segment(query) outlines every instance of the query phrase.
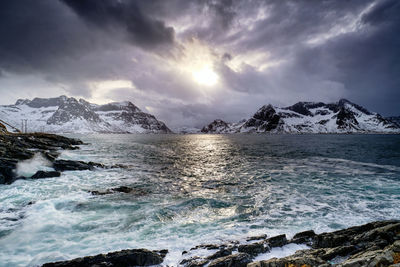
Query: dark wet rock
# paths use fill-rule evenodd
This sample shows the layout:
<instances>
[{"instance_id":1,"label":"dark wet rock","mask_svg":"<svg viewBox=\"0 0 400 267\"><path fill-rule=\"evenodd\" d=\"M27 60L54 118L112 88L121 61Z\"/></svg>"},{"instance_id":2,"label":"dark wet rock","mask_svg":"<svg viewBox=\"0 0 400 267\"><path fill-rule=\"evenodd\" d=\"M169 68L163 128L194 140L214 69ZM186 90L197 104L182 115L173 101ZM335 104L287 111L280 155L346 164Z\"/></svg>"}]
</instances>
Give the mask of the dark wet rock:
<instances>
[{"instance_id":1,"label":"dark wet rock","mask_svg":"<svg viewBox=\"0 0 400 267\"><path fill-rule=\"evenodd\" d=\"M134 266L147 266L156 265L162 263L163 259L166 256L157 251L151 251L144 249L133 249L131 250L124 250L116 252L112 252L107 254L100 254L95 256L91 256L80 258L75 259L67 261L48 263L44 264L43 267L76 267L99 266L127 266L125 267Z\"/></svg>"},{"instance_id":2,"label":"dark wet rock","mask_svg":"<svg viewBox=\"0 0 400 267\"><path fill-rule=\"evenodd\" d=\"M385 249L372 251L364 251L357 254L353 255L337 266L344 267L369 266L400 266L400 241L398 240L391 245L386 247Z\"/></svg>"},{"instance_id":3,"label":"dark wet rock","mask_svg":"<svg viewBox=\"0 0 400 267\"><path fill-rule=\"evenodd\" d=\"M273 247L280 247L285 245L288 244L288 241L285 234L280 235L276 236L267 239L266 241L268 245L272 248Z\"/></svg>"},{"instance_id":4,"label":"dark wet rock","mask_svg":"<svg viewBox=\"0 0 400 267\"><path fill-rule=\"evenodd\" d=\"M265 240L268 236L265 234L263 235L249 237L245 240L248 241L263 240Z\"/></svg>"},{"instance_id":5,"label":"dark wet rock","mask_svg":"<svg viewBox=\"0 0 400 267\"><path fill-rule=\"evenodd\" d=\"M246 253L253 256L257 256L259 254L269 251L269 247L263 242L257 242L255 243L239 245L238 250L240 252Z\"/></svg>"},{"instance_id":6,"label":"dark wet rock","mask_svg":"<svg viewBox=\"0 0 400 267\"><path fill-rule=\"evenodd\" d=\"M148 194L148 192L140 188L132 188L125 186L121 186L119 187L108 189L105 191L95 191L97 190L89 191L89 192L94 195L106 195L116 193L128 193L132 194L136 196L144 196Z\"/></svg>"},{"instance_id":7,"label":"dark wet rock","mask_svg":"<svg viewBox=\"0 0 400 267\"><path fill-rule=\"evenodd\" d=\"M314 236L313 248L321 248L334 247L346 245L356 245L363 249L369 249L378 246L378 248L382 248L400 238L397 234L400 232L400 221L393 220L391 221L382 221L374 222L359 226L351 227L346 229L328 233L324 233Z\"/></svg>"},{"instance_id":8,"label":"dark wet rock","mask_svg":"<svg viewBox=\"0 0 400 267\"><path fill-rule=\"evenodd\" d=\"M0 184L10 184L17 179L17 178L13 170L16 168L17 160L7 159L0 158Z\"/></svg>"},{"instance_id":9,"label":"dark wet rock","mask_svg":"<svg viewBox=\"0 0 400 267\"><path fill-rule=\"evenodd\" d=\"M311 231L308 231L296 234L291 241L305 239L312 240L312 248L298 251L293 255L278 259L274 258L267 261L261 261L247 265L250 267L313 266L329 266L333 265L343 267L380 266L391 266L400 263L400 221L392 220L390 221L382 221L374 222L329 233L322 233L317 235Z\"/></svg>"},{"instance_id":10,"label":"dark wet rock","mask_svg":"<svg viewBox=\"0 0 400 267\"><path fill-rule=\"evenodd\" d=\"M68 160L55 160L53 163L53 168L57 171L74 171L89 170L93 170L96 168L106 168L103 164L91 162L76 161Z\"/></svg>"},{"instance_id":11,"label":"dark wet rock","mask_svg":"<svg viewBox=\"0 0 400 267\"><path fill-rule=\"evenodd\" d=\"M60 177L61 175L62 174L58 171L38 171L32 176L30 177L33 179L50 178L53 177Z\"/></svg>"},{"instance_id":12,"label":"dark wet rock","mask_svg":"<svg viewBox=\"0 0 400 267\"><path fill-rule=\"evenodd\" d=\"M67 160L57 160L59 153L57 150L62 149L66 149L71 150L78 149L77 145L81 145L84 143L80 140L52 134L38 133L23 134L21 133L2 133L0 136L0 184L10 184L16 180L26 178L17 176L15 170L18 162L21 161L33 158L35 154L39 153L52 163L56 172L38 172L31 178L37 178L58 177L58 172L69 170L93 170L96 168L118 168L122 166L113 166L109 167L99 163Z\"/></svg>"},{"instance_id":13,"label":"dark wet rock","mask_svg":"<svg viewBox=\"0 0 400 267\"><path fill-rule=\"evenodd\" d=\"M179 264L184 266L187 267L201 267L205 265L209 262L209 260L196 256L191 258L182 260Z\"/></svg>"},{"instance_id":14,"label":"dark wet rock","mask_svg":"<svg viewBox=\"0 0 400 267\"><path fill-rule=\"evenodd\" d=\"M303 244L307 244L311 245L312 241L316 234L315 233L313 230L308 230L310 231L306 231L298 233L295 235L293 237L290 241L290 243Z\"/></svg>"},{"instance_id":15,"label":"dark wet rock","mask_svg":"<svg viewBox=\"0 0 400 267\"><path fill-rule=\"evenodd\" d=\"M293 255L288 257L280 258L273 258L269 260L256 262L251 263L246 266L250 267L307 267L318 266L323 267L326 262L322 260L317 257L313 257L309 255L305 255L301 253L297 253Z\"/></svg>"},{"instance_id":16,"label":"dark wet rock","mask_svg":"<svg viewBox=\"0 0 400 267\"><path fill-rule=\"evenodd\" d=\"M248 263L252 262L251 261L251 257L249 254L243 253L237 253L237 254L226 256L212 261L208 266L211 267L246 267Z\"/></svg>"},{"instance_id":17,"label":"dark wet rock","mask_svg":"<svg viewBox=\"0 0 400 267\"><path fill-rule=\"evenodd\" d=\"M234 247L231 247L227 248L223 248L219 250L215 253L207 257L208 260L212 260L222 257L228 256L232 254L233 248Z\"/></svg>"}]
</instances>

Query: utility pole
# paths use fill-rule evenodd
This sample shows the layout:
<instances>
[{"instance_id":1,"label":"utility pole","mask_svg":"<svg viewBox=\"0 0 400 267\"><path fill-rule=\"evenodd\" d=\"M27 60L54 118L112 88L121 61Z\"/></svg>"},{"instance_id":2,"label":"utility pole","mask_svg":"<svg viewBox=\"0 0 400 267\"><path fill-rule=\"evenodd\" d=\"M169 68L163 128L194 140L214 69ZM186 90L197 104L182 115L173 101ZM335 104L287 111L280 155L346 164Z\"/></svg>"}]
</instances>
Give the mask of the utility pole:
<instances>
[{"instance_id":1,"label":"utility pole","mask_svg":"<svg viewBox=\"0 0 400 267\"><path fill-rule=\"evenodd\" d=\"M25 133L29 132L27 130L27 119L25 119Z\"/></svg>"},{"instance_id":2,"label":"utility pole","mask_svg":"<svg viewBox=\"0 0 400 267\"><path fill-rule=\"evenodd\" d=\"M21 132L24 133L24 121L25 120L21 119Z\"/></svg>"}]
</instances>

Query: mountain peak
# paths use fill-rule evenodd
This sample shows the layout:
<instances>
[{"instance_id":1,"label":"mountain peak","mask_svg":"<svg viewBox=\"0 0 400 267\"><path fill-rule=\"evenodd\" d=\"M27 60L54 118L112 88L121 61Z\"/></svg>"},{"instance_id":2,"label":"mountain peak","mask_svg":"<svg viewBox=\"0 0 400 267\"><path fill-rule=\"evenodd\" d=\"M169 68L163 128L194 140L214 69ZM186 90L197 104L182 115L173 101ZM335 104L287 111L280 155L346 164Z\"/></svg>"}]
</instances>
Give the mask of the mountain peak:
<instances>
[{"instance_id":1,"label":"mountain peak","mask_svg":"<svg viewBox=\"0 0 400 267\"><path fill-rule=\"evenodd\" d=\"M129 133L169 133L172 131L162 122L157 120L153 115L143 112L130 101L114 102L103 105L93 104L82 98L78 100L76 98L63 95L58 97L50 98L18 99L14 106L21 106L25 105L31 108L25 108L21 107L14 109L13 113L8 113L11 109L7 106L0 106L0 110L13 125L19 125L21 119L26 119L31 123L30 131L41 131L57 133L79 133L102 132Z\"/></svg>"}]
</instances>

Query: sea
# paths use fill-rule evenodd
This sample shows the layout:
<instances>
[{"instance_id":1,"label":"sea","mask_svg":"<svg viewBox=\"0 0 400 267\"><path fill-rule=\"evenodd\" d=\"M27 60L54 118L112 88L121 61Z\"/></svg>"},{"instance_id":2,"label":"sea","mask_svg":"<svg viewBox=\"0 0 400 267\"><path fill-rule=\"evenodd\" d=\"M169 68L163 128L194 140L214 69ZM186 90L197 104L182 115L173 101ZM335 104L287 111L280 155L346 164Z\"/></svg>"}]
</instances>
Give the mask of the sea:
<instances>
[{"instance_id":1,"label":"sea","mask_svg":"<svg viewBox=\"0 0 400 267\"><path fill-rule=\"evenodd\" d=\"M186 135L95 134L91 135L67 135L86 142L79 150L61 151L60 158L65 159L99 162L109 166L120 164L126 168L99 169L92 171L71 171L62 173L61 177L33 180L18 180L10 185L0 185L0 266L39 266L43 263L126 249L145 248L153 250L169 249L163 265L178 266L183 257L182 252L201 244L220 244L232 241L244 242L248 236L286 234L288 239L298 232L312 229L317 233L336 230L373 221L400 218L400 135L320 135L316 134L296 135L235 134L229 135ZM20 175L32 175L38 170L51 170L51 164L40 155L36 155L33 159L19 163L17 171ZM287 255L305 246L290 245L260 256L265 258ZM106 192L121 186L132 188L130 193L117 192L103 195L93 195L91 191Z\"/></svg>"}]
</instances>

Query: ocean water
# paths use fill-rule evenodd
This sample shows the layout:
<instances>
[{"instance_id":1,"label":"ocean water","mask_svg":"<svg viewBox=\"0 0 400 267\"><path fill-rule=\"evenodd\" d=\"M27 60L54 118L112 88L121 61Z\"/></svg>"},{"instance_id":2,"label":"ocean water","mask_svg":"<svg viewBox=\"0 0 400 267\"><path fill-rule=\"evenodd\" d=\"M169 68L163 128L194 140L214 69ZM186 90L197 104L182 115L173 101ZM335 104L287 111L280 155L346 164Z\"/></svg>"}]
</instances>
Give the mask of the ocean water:
<instances>
[{"instance_id":1,"label":"ocean water","mask_svg":"<svg viewBox=\"0 0 400 267\"><path fill-rule=\"evenodd\" d=\"M106 164L125 164L128 169L114 169L64 172L61 177L37 180L20 180L10 185L0 185L0 266L35 266L48 262L130 248L167 249L170 251L163 265L177 266L182 257L181 252L199 244L222 243L232 240L243 240L249 236L264 234L273 235L285 233L290 237L297 232L312 229L318 232L331 231L376 220L400 219L400 135L101 135L74 136L88 143L79 150L62 152L61 158L100 162ZM90 194L89 190L103 191L118 186L129 186L135 190L130 194L118 193L97 196ZM40 165L40 156L38 161L21 162L19 166L23 173L34 172L39 168L49 169L48 163ZM282 249L276 249L278 255L286 255ZM288 246L288 251L292 252L299 247ZM272 255L260 255L265 259Z\"/></svg>"}]
</instances>

